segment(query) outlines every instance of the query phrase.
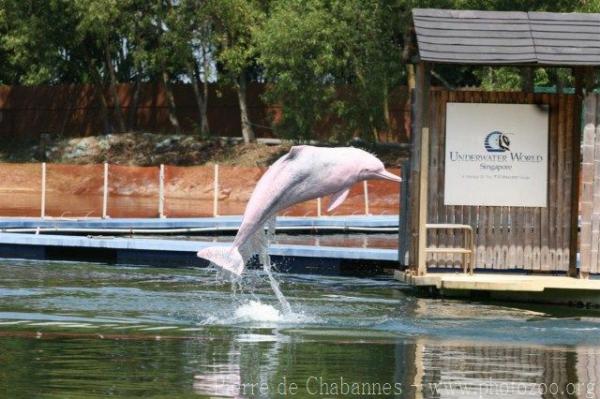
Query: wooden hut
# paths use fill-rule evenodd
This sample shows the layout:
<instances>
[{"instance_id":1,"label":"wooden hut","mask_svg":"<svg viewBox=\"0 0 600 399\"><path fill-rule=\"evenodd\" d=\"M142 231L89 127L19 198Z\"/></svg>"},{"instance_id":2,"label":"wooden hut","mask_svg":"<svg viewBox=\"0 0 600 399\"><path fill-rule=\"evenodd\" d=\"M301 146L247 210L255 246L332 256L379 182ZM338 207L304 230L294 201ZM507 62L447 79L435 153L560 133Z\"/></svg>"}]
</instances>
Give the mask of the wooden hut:
<instances>
[{"instance_id":1,"label":"wooden hut","mask_svg":"<svg viewBox=\"0 0 600 399\"><path fill-rule=\"evenodd\" d=\"M600 64L600 14L529 12L500 12L429 9L413 9L412 59L416 69L416 86L413 92L413 122L410 173L409 240L406 244L409 270L416 276L424 275L428 270L473 266L477 269L512 270L586 276L600 271L600 103L598 95L591 92L595 70ZM528 92L445 91L430 89L431 68L436 64L507 66L532 69L539 66L570 68L575 81L575 94L539 94Z\"/></svg>"}]
</instances>

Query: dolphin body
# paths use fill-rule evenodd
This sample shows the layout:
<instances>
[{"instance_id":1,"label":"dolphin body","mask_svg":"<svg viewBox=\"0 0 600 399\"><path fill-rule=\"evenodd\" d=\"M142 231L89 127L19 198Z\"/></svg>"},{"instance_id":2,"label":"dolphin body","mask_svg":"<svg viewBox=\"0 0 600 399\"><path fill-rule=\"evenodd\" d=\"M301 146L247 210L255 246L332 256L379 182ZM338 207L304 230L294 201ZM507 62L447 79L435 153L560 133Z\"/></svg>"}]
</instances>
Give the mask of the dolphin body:
<instances>
[{"instance_id":1,"label":"dolphin body","mask_svg":"<svg viewBox=\"0 0 600 399\"><path fill-rule=\"evenodd\" d=\"M231 247L209 247L198 251L197 256L208 260L216 266L236 276L240 276L244 270L246 262L253 254L249 248L264 236L264 225L275 217L278 212L298 203L325 196L331 196L328 212L340 205L347 197L350 189L356 182L372 179L381 179L401 182L401 178L387 171L382 162L371 154L358 148L348 147L329 148L302 145L292 147L288 153L271 165L256 185L245 210L240 227Z\"/></svg>"}]
</instances>

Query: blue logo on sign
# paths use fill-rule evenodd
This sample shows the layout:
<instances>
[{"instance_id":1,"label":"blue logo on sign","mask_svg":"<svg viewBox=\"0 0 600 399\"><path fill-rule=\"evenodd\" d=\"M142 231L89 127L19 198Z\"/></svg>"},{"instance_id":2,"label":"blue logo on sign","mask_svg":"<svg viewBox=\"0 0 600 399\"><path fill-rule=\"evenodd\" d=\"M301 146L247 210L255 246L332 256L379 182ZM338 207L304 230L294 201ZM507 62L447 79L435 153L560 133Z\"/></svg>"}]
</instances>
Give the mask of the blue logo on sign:
<instances>
[{"instance_id":1,"label":"blue logo on sign","mask_svg":"<svg viewBox=\"0 0 600 399\"><path fill-rule=\"evenodd\" d=\"M493 131L487 135L484 141L484 146L487 151L493 153L510 151L510 141L509 137L505 134L499 131Z\"/></svg>"}]
</instances>

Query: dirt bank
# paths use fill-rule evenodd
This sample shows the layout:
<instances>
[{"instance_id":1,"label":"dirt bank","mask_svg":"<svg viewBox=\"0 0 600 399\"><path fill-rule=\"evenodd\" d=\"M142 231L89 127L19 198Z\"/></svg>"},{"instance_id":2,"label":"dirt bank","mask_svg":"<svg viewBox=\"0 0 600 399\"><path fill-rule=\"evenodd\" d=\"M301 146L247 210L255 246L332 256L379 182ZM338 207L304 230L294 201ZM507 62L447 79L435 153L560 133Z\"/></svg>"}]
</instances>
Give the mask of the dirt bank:
<instances>
[{"instance_id":1,"label":"dirt bank","mask_svg":"<svg viewBox=\"0 0 600 399\"><path fill-rule=\"evenodd\" d=\"M211 163L248 167L267 166L290 149L292 143L274 144L244 144L233 140L213 139L206 139L199 136L154 134L150 133L124 133L68 139L47 139L41 142L32 143L18 142L0 144L0 162L39 162L79 164L97 164L105 162L120 165L151 166L162 164L181 166L200 165ZM387 166L398 167L401 158L407 154L395 147L385 146L371 146L367 149L378 155Z\"/></svg>"}]
</instances>

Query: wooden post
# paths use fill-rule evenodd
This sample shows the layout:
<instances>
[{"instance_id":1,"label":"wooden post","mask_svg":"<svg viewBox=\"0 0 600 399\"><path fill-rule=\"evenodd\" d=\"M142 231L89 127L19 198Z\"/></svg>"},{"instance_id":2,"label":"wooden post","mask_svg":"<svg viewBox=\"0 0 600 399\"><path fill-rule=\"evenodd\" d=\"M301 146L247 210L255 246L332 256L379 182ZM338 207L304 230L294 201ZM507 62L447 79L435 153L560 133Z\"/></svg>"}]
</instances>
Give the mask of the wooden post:
<instances>
[{"instance_id":1,"label":"wooden post","mask_svg":"<svg viewBox=\"0 0 600 399\"><path fill-rule=\"evenodd\" d=\"M164 193L164 185L165 171L164 164L160 164L159 173L159 210L158 208L159 214L159 218L165 218L164 209L165 196Z\"/></svg>"},{"instance_id":2,"label":"wooden post","mask_svg":"<svg viewBox=\"0 0 600 399\"><path fill-rule=\"evenodd\" d=\"M572 136L572 153L570 154L572 158L571 195L570 230L569 267L568 275L575 278L577 274L578 233L579 218L580 183L581 157L581 119L583 96L583 70L580 68L573 68L575 80L575 106Z\"/></svg>"},{"instance_id":3,"label":"wooden post","mask_svg":"<svg viewBox=\"0 0 600 399\"><path fill-rule=\"evenodd\" d=\"M104 162L103 184L103 193L102 214L102 218L104 219L108 218L107 206L108 204L108 174L109 168L108 163Z\"/></svg>"},{"instance_id":4,"label":"wooden post","mask_svg":"<svg viewBox=\"0 0 600 399\"><path fill-rule=\"evenodd\" d=\"M213 216L216 217L218 216L218 207L219 185L219 165L215 163L214 168L213 193Z\"/></svg>"},{"instance_id":5,"label":"wooden post","mask_svg":"<svg viewBox=\"0 0 600 399\"><path fill-rule=\"evenodd\" d=\"M369 202L368 186L368 182L365 180L364 179L363 184L364 199L365 211L365 215L370 215Z\"/></svg>"},{"instance_id":6,"label":"wooden post","mask_svg":"<svg viewBox=\"0 0 600 399\"><path fill-rule=\"evenodd\" d=\"M46 198L46 162L43 162L42 165L41 189L41 219L45 218Z\"/></svg>"},{"instance_id":7,"label":"wooden post","mask_svg":"<svg viewBox=\"0 0 600 399\"><path fill-rule=\"evenodd\" d=\"M321 197L318 197L317 200L317 216L320 217L322 216L322 201Z\"/></svg>"},{"instance_id":8,"label":"wooden post","mask_svg":"<svg viewBox=\"0 0 600 399\"><path fill-rule=\"evenodd\" d=\"M426 256L425 251L427 235L426 226L427 219L429 146L429 100L430 78L430 65L422 62L416 65L416 84L413 94L413 120L411 158L411 185L410 189L411 197L411 234L412 242L410 254L410 265L415 268L418 276L426 273Z\"/></svg>"},{"instance_id":9,"label":"wooden post","mask_svg":"<svg viewBox=\"0 0 600 399\"><path fill-rule=\"evenodd\" d=\"M422 275L426 274L426 255L425 251L426 247L427 235L426 222L427 224L428 188L428 173L429 151L429 128L423 126L421 136L421 165L419 189L419 212L418 216L419 220L418 235L418 275Z\"/></svg>"},{"instance_id":10,"label":"wooden post","mask_svg":"<svg viewBox=\"0 0 600 399\"><path fill-rule=\"evenodd\" d=\"M406 254L409 247L409 230L410 222L409 218L410 214L409 209L409 186L410 166L410 162L405 160L402 164L401 171L402 183L401 181L400 201L399 224L399 260L401 266L407 266Z\"/></svg>"}]
</instances>

